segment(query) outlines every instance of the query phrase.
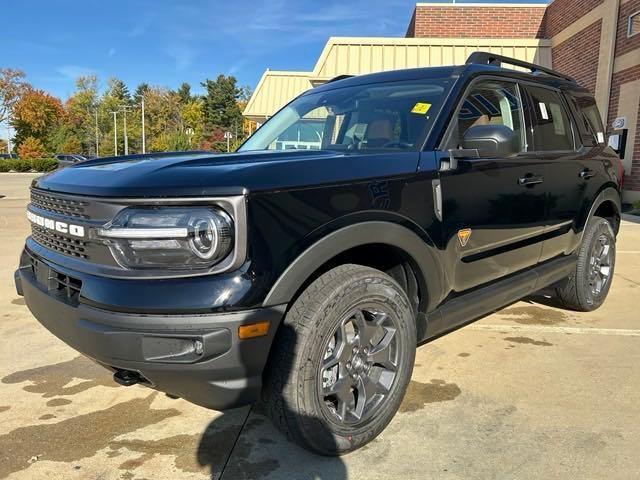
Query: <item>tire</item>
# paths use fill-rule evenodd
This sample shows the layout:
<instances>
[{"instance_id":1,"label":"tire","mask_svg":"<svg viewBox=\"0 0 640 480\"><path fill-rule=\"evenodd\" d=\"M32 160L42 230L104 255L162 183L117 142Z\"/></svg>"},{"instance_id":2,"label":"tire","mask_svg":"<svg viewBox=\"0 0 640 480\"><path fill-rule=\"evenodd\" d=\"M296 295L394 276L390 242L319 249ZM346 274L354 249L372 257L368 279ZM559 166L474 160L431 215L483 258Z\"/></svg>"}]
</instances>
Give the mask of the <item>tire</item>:
<instances>
[{"instance_id":1,"label":"tire","mask_svg":"<svg viewBox=\"0 0 640 480\"><path fill-rule=\"evenodd\" d=\"M412 373L416 347L416 327L413 310L406 294L394 280L383 272L367 267L349 264L337 267L324 274L308 286L292 305L278 331L265 375L264 402L268 414L276 426L291 440L311 451L325 455L340 455L361 447L376 437L389 423L399 408Z\"/></svg>"},{"instance_id":2,"label":"tire","mask_svg":"<svg viewBox=\"0 0 640 480\"><path fill-rule=\"evenodd\" d=\"M556 289L557 297L566 308L578 311L592 311L600 307L606 298L612 282L615 264L615 234L609 221L601 217L594 216L588 223L578 253L578 258L576 264L575 271L569 275L563 285Z\"/></svg>"}]
</instances>

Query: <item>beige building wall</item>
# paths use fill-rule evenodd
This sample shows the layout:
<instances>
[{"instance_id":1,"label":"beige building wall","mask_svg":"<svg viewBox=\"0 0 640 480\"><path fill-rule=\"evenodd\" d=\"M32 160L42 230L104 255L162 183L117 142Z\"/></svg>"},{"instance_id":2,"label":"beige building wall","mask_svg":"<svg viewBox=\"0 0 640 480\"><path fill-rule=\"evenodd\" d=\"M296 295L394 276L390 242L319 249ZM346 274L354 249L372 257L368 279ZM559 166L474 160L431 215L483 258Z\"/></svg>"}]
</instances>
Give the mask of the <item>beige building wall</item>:
<instances>
[{"instance_id":1,"label":"beige building wall","mask_svg":"<svg viewBox=\"0 0 640 480\"><path fill-rule=\"evenodd\" d=\"M464 64L468 56L475 51L482 50L536 63L545 66L551 66L551 45L549 41L540 39L459 39L437 38L358 38L331 37L327 42L312 72L265 71L244 111L246 117L261 123L291 100L308 89L344 74L355 75L399 69Z\"/></svg>"}]
</instances>

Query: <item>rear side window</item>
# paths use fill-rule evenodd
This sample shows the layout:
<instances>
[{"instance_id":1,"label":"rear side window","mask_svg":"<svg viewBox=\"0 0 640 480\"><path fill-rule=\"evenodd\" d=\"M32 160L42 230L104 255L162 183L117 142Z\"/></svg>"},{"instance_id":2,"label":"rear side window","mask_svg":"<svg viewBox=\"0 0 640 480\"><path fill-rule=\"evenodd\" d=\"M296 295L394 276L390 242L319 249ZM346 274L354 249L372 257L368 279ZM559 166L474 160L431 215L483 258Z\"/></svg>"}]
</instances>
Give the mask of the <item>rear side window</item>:
<instances>
[{"instance_id":1,"label":"rear side window","mask_svg":"<svg viewBox=\"0 0 640 480\"><path fill-rule=\"evenodd\" d=\"M573 136L570 119L559 95L554 91L548 89L528 86L526 88L528 92L532 103L531 107L533 138L534 147L529 150L540 151L555 151L574 150L574 145Z\"/></svg>"},{"instance_id":2,"label":"rear side window","mask_svg":"<svg viewBox=\"0 0 640 480\"><path fill-rule=\"evenodd\" d=\"M575 94L571 97L578 112L578 128L582 136L586 146L593 146L604 142L604 129L595 99L591 95L585 94Z\"/></svg>"}]
</instances>

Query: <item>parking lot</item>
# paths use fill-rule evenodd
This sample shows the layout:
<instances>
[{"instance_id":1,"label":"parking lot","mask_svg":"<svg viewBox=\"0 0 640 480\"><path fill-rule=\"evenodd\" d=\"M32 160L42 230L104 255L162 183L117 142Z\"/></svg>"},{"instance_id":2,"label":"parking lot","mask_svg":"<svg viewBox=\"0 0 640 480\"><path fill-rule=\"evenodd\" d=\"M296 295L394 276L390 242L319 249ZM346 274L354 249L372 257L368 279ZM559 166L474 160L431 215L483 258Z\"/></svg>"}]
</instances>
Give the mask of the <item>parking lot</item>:
<instances>
[{"instance_id":1,"label":"parking lot","mask_svg":"<svg viewBox=\"0 0 640 480\"><path fill-rule=\"evenodd\" d=\"M314 456L286 441L255 406L223 413L207 410L139 386L126 388L115 385L109 373L76 353L40 326L14 291L13 273L28 226L24 213L32 174L1 174L0 179L0 306L0 478L23 479L207 479L340 479L347 478L406 479L535 478L628 479L640 477L640 313L640 224L624 221L618 239L616 272L611 292L603 308L587 314L558 310L544 297L519 302L458 331L419 348L413 378L399 413L382 435L361 450L337 459Z\"/></svg>"}]
</instances>

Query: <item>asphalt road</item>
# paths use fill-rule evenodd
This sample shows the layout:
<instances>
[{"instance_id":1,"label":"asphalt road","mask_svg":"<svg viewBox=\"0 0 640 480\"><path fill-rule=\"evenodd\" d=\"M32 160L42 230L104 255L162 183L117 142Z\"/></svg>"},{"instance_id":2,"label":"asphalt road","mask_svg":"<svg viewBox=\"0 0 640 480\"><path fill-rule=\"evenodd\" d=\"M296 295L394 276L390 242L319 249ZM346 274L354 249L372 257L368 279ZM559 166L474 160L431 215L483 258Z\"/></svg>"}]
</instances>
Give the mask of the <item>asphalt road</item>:
<instances>
[{"instance_id":1,"label":"asphalt road","mask_svg":"<svg viewBox=\"0 0 640 480\"><path fill-rule=\"evenodd\" d=\"M581 314L555 309L544 297L519 302L458 331L419 348L413 378L400 412L381 436L360 451L340 458L325 458L312 455L287 442L254 406L219 414L138 386L123 388L113 383L108 372L90 363L38 325L15 292L12 279L21 245L29 230L24 211L28 196L29 174L0 174L0 315L0 479L203 479L207 478L240 479L473 479L625 479L640 478L640 272L640 225L624 221L619 238L615 279L606 304L596 312Z\"/></svg>"}]
</instances>

